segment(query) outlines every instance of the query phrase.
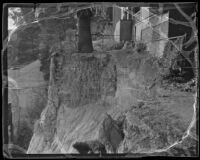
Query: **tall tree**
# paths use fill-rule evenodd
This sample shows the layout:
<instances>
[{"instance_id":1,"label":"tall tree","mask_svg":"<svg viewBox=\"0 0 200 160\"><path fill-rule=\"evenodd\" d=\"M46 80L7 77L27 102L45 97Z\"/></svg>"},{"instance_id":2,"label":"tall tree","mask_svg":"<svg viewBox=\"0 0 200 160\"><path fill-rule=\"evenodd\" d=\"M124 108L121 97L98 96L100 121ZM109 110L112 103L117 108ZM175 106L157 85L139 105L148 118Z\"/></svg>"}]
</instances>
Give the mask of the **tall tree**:
<instances>
[{"instance_id":1,"label":"tall tree","mask_svg":"<svg viewBox=\"0 0 200 160\"><path fill-rule=\"evenodd\" d=\"M92 15L92 13L90 9L83 9L85 10L81 10L77 12L78 22L78 51L81 53L91 53L93 51L92 40L90 24Z\"/></svg>"}]
</instances>

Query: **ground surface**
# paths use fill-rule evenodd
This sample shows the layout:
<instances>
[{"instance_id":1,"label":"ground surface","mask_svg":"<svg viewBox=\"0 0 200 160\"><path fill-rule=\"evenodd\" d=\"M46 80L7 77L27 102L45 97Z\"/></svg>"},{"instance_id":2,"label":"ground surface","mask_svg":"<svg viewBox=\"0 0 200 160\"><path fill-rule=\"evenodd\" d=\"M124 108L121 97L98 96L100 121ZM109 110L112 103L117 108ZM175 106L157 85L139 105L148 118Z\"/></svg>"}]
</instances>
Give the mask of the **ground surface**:
<instances>
[{"instance_id":1,"label":"ground surface","mask_svg":"<svg viewBox=\"0 0 200 160\"><path fill-rule=\"evenodd\" d=\"M138 135L138 143L136 148L132 148L136 142L135 143L133 134L131 140L132 140L128 148L134 152L144 152L150 149L153 150L157 148L162 149L162 145L165 148L177 141L185 134L192 119L193 115L194 93L188 92L181 92L175 88L167 89L157 86L156 98L152 99L148 97L148 91L144 89L144 85L149 86L152 82L152 78L157 74L149 74L154 72L155 68L148 64L138 62L133 59L134 64L131 71L123 70L123 68L120 64L118 67L119 71L118 80L118 89L116 95L113 97L106 97L107 99L97 101L97 102L78 107L72 108L67 107L66 103L61 103L57 114L56 129L56 133L54 134L53 143L49 146L45 145L44 140L44 135L41 133L35 133L33 136L27 153L78 153L72 146L76 141L85 141L98 139L98 135L99 127L106 113L110 114L115 120L121 113L125 113L129 107L136 105L140 101L144 101L146 108L144 109L137 109L135 110L137 114L133 116L128 125L140 126L146 125L150 127L149 129L143 128L147 130L147 134ZM155 133L160 132L170 132L168 126L172 127L169 137L163 136L168 139L167 142L160 142L159 137L154 136ZM142 138L149 136L151 137L153 142L148 147ZM124 56L125 59L120 58L120 61L126 66L125 62L131 59ZM137 115L140 115L144 118L138 119ZM121 152L124 152L125 150L123 145ZM149 131L153 134L148 136ZM133 119L137 119L138 123ZM124 53L124 50L120 51ZM45 116L45 110L43 114Z\"/></svg>"},{"instance_id":2,"label":"ground surface","mask_svg":"<svg viewBox=\"0 0 200 160\"><path fill-rule=\"evenodd\" d=\"M118 90L116 95L114 98L108 97L105 101L99 100L98 102L83 106L80 108L68 108L65 103L62 103L59 109L57 119L57 131L52 146L50 147L43 146L43 135L34 134L29 146L28 153L77 153L77 151L73 149L72 144L77 141L94 140L98 138L98 128L102 121L106 113L109 113L114 119L121 113L125 112L131 105L135 105L139 101L143 101L150 111L152 108L154 111L162 109L167 113L170 113L179 117L179 125L184 126L184 131L186 131L192 119L193 115L194 93L181 91L175 88L167 88L157 87L156 99L145 98L146 94L142 87L132 83L130 80L137 81L143 80L146 86L145 76L140 76L146 73L145 72L153 73L155 68L149 69L149 65L142 67L138 70L140 63L133 60L133 72L130 74L119 65L120 75L119 73ZM9 70L9 76L16 81L19 88L36 87L44 86L45 84L42 74L39 70L40 62L36 61L19 70ZM42 97L42 93L38 94L32 92L33 90L20 90L17 94L19 99L18 103L22 108L29 106L30 102L34 105L36 104L34 97L35 94L41 101ZM153 121L158 122L165 118L167 118L168 114L164 115L157 112L159 118L154 118L146 116ZM121 65L127 65L126 61L131 60L128 57L124 59L120 56L119 60L124 64ZM177 119L171 119L169 123L173 125L173 122ZM141 70L141 75L134 73ZM143 110L138 110L138 112L142 114ZM180 134L184 134L183 130ZM126 51L122 50L121 53ZM177 123L173 126L176 127ZM151 77L154 74L150 74Z\"/></svg>"}]
</instances>

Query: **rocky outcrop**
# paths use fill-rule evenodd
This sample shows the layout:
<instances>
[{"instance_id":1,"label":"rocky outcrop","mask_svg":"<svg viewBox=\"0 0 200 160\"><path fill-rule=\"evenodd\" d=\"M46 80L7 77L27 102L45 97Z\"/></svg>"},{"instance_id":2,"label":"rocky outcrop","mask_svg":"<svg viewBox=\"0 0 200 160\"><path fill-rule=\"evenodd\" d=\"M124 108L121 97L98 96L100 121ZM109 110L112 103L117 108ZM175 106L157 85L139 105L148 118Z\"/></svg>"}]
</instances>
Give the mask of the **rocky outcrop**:
<instances>
[{"instance_id":1,"label":"rocky outcrop","mask_svg":"<svg viewBox=\"0 0 200 160\"><path fill-rule=\"evenodd\" d=\"M145 106L145 107L138 109L129 110L125 115L125 119L123 125L123 129L125 136L124 140L123 141L120 145L118 152L121 153L139 153L148 152L154 150L162 149L166 148L182 138L186 128L181 122L181 118L172 113L167 112L163 109L162 108L158 109L154 109L149 106Z\"/></svg>"},{"instance_id":2,"label":"rocky outcrop","mask_svg":"<svg viewBox=\"0 0 200 160\"><path fill-rule=\"evenodd\" d=\"M100 152L104 154L107 153L117 153L117 150L121 141L124 139L124 135L122 126L124 121L120 116L117 121L112 118L109 114L105 114L102 122L99 127L98 134L98 140L87 141L83 142L77 142L72 146L77 150L78 150L80 154L96 153L100 153Z\"/></svg>"},{"instance_id":3,"label":"rocky outcrop","mask_svg":"<svg viewBox=\"0 0 200 160\"><path fill-rule=\"evenodd\" d=\"M58 140L54 140L57 135L62 135L71 130L73 125L69 126L69 122L64 111L68 112L67 110L73 114L74 111L79 110L80 115L76 124L74 117L68 117L74 119L74 127L78 127L75 125L83 125L82 127L87 124L80 123L81 118L82 119L88 118L90 121L94 119L89 119L91 116L86 113L86 106L84 105L94 104L108 96L114 96L116 91L116 69L114 64L111 60L109 55L103 54L99 55L89 54L75 54L70 57L62 57L62 54L57 54L52 55L50 70L50 83L48 93L48 102L46 107L43 111L41 115L40 121L36 128L40 130L39 132L35 131L35 133L32 139L36 141L40 139L40 144L45 147L38 151L38 147L34 144L32 144L36 142L31 142L29 148L28 153L36 152L48 152L52 145L57 147ZM97 110L101 109L101 111L96 113L100 115L103 113L103 108L96 107ZM61 127L63 124L63 115L65 118L66 124L64 124L65 128ZM96 126L95 132L99 126L95 124L91 124ZM70 148L73 141L71 141L68 146ZM78 109L81 107L83 109ZM68 138L70 139L70 135ZM70 129L67 131L65 130Z\"/></svg>"},{"instance_id":4,"label":"rocky outcrop","mask_svg":"<svg viewBox=\"0 0 200 160\"><path fill-rule=\"evenodd\" d=\"M38 132L34 130L34 135L29 146L28 153L73 153L82 152L73 144L79 144L76 146L83 146L83 153L94 152L94 148L90 146L88 142L94 142L94 146L100 143L105 147L107 153L139 153L152 151L165 148L181 138L188 126L181 122L180 117L175 113L168 112L166 108L170 105L173 107L176 105L181 108L185 105L189 107L192 103L191 98L182 103L183 98L177 98L169 99L169 97L159 97L159 76L159 69L156 62L156 59L149 55L139 55L136 53L124 52L127 50L121 50L121 52L117 51L113 53L105 54L92 53L90 54L73 54L70 56L64 56L61 69L52 73L54 80L49 87L49 100L48 104L44 110L38 123ZM158 96L152 101L152 93ZM160 103L157 98L163 102ZM156 88L153 92L153 88Z\"/></svg>"},{"instance_id":5,"label":"rocky outcrop","mask_svg":"<svg viewBox=\"0 0 200 160\"><path fill-rule=\"evenodd\" d=\"M113 120L111 116L108 114L106 114L104 119L101 124L99 131L99 134L98 139L106 146L108 154L109 153L117 153L117 149L121 141L123 140L124 136L123 130L119 127L115 120Z\"/></svg>"}]
</instances>

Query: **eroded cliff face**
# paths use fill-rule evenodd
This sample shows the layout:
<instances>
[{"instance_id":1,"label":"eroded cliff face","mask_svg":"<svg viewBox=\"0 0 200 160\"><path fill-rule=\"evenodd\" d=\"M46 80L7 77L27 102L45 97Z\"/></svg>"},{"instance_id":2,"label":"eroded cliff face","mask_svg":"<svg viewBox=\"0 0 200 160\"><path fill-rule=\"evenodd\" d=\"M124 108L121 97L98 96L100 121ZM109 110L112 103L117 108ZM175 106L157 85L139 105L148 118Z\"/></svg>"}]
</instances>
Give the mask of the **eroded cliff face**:
<instances>
[{"instance_id":1,"label":"eroded cliff face","mask_svg":"<svg viewBox=\"0 0 200 160\"><path fill-rule=\"evenodd\" d=\"M60 53L54 55L51 60L50 75L50 82L48 96L48 102L46 107L42 113L40 119L35 125L35 131L29 146L27 153L77 153L76 149L72 145L77 142L84 142L96 140L105 146L107 153L126 153L130 152L134 153L143 152L164 148L178 140L183 135L192 119L194 98L191 95L187 97L187 101L182 101L185 97L177 99L170 96L167 91L163 91L159 83L159 68L156 62L156 59L147 54L143 55L131 53L125 50L113 51L107 54L103 53L81 54L74 54L69 57L65 56ZM182 115L173 113L171 109L175 106L180 109L182 105L186 106L188 114L192 117L185 118L182 126Z\"/></svg>"},{"instance_id":2,"label":"eroded cliff face","mask_svg":"<svg viewBox=\"0 0 200 160\"><path fill-rule=\"evenodd\" d=\"M103 99L108 96L114 96L116 91L116 66L112 63L109 55L103 55L103 57L95 57L92 55L86 56L88 55L75 54L71 57L65 57L60 54L57 54L52 57L50 71L51 69L50 78L50 82L48 96L48 103L44 111L42 112L40 120L36 124L35 133L30 144L29 152L45 152L46 149L43 147L40 148L35 146L37 148L32 148L33 144L38 142L31 142L39 138L40 144L51 150L50 152L57 152L53 150L50 147L58 144L62 142L68 145L62 145L67 153L73 140L81 139L82 140L86 139L90 139L91 137L96 131L95 129L101 120L101 114L106 113L106 106L102 108L101 104L96 104ZM89 138L87 134L90 130ZM41 137L43 137L43 141L40 141ZM54 150L58 150L60 146L59 146ZM61 140L64 137L65 141Z\"/></svg>"}]
</instances>

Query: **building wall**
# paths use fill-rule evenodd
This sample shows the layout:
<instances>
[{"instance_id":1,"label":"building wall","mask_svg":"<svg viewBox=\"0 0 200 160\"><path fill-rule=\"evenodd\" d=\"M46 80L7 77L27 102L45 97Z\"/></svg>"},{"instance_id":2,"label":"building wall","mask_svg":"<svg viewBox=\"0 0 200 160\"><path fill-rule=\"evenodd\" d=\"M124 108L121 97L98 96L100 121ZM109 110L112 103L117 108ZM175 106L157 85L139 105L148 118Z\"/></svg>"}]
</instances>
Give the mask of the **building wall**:
<instances>
[{"instance_id":1,"label":"building wall","mask_svg":"<svg viewBox=\"0 0 200 160\"><path fill-rule=\"evenodd\" d=\"M169 41L165 38L168 38L169 24L168 17L168 13L162 15L158 17L157 18L157 23L153 23L157 25L154 25L153 27L154 31L153 29L152 39L152 43L148 44L151 46L150 52L156 56L161 57L163 54L164 49L167 41Z\"/></svg>"},{"instance_id":2,"label":"building wall","mask_svg":"<svg viewBox=\"0 0 200 160\"><path fill-rule=\"evenodd\" d=\"M126 28L126 24L123 24L123 29L120 29L121 24L120 24L121 23L120 20L122 20L124 18L124 15L126 15L126 19L128 19L129 16L128 16L129 15L124 13L124 10L127 10L128 9L128 7L120 7L120 8L119 7L113 7L113 27L114 27L114 39L115 41L120 42L120 39L125 39L123 37L127 37L126 33L124 32L123 33L121 31L123 31L124 30L124 26ZM127 26L130 31L130 33L132 35L132 25L130 25L130 23L129 23L130 21L129 22L128 21L127 22L126 21L123 21L123 23L127 23L128 26ZM120 38L120 33L122 33L122 34L125 33L125 35L123 35L123 37ZM131 26L131 30L129 26ZM131 38L128 38L128 39L131 39ZM120 31L120 30L122 30ZM126 38L125 38L126 39Z\"/></svg>"},{"instance_id":3,"label":"building wall","mask_svg":"<svg viewBox=\"0 0 200 160\"><path fill-rule=\"evenodd\" d=\"M135 25L136 33L136 41L143 41L147 43L148 51L149 49L150 53L154 55L159 57L162 56L166 42L167 42L169 27L169 20L168 22L169 17L169 13L167 13L160 15L154 15L151 13L147 13L148 8L145 7L145 8L142 7L140 11L140 22L139 22ZM164 39L165 40L160 40L160 39Z\"/></svg>"},{"instance_id":4,"label":"building wall","mask_svg":"<svg viewBox=\"0 0 200 160\"><path fill-rule=\"evenodd\" d=\"M117 7L113 7L113 25L115 26L117 23L121 18L121 9Z\"/></svg>"},{"instance_id":5,"label":"building wall","mask_svg":"<svg viewBox=\"0 0 200 160\"><path fill-rule=\"evenodd\" d=\"M135 30L136 36L135 34L136 38L136 41L140 41L142 39L141 34L142 30L148 27L149 26L148 22L148 18L146 17L148 17L152 14L150 14L147 7L141 7L141 8L138 14L137 13L136 22L137 20L135 27L136 32Z\"/></svg>"},{"instance_id":6,"label":"building wall","mask_svg":"<svg viewBox=\"0 0 200 160\"><path fill-rule=\"evenodd\" d=\"M119 37L120 33L120 25L121 13L121 9L117 7L113 7L113 21L114 35L114 40L118 42L120 42L120 35Z\"/></svg>"}]
</instances>

